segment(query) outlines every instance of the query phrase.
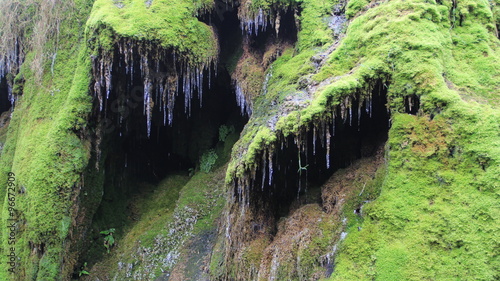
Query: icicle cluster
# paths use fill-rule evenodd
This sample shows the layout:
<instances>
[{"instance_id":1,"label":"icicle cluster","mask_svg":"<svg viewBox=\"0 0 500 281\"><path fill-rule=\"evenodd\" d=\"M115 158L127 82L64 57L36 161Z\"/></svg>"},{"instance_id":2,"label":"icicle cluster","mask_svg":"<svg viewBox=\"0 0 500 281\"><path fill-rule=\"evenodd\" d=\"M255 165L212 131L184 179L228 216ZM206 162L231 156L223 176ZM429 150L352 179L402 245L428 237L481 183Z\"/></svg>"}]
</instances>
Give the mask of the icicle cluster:
<instances>
[{"instance_id":1,"label":"icicle cluster","mask_svg":"<svg viewBox=\"0 0 500 281\"><path fill-rule=\"evenodd\" d=\"M317 144L320 144L325 153L325 157L324 161L326 169L330 169L332 157L331 153L335 145L331 138L335 138L336 130L336 123L341 122L352 127L355 126L360 130L363 106L367 116L372 117L373 99L371 92L365 96L345 96L339 105L335 106L331 109L332 116L313 124L311 131L312 139L308 139L308 129L303 128L303 131L297 133L293 140L293 145L297 146L298 156L298 167L292 167L288 166L283 169L278 165L279 161L275 161L276 153L271 147L261 149L260 162L255 159L257 164L249 167L243 176L236 178L235 185L235 192L237 195L237 201L242 203L242 207L250 204L249 200L252 187L258 183L259 188L263 193L268 188L273 187L273 177L276 170L281 173L286 173L295 172L299 173L297 185L298 190L297 194L302 193L302 179L307 178L307 168L309 164L308 147L312 140L312 156L316 156ZM285 137L281 135L277 138L281 140L281 151L284 145L288 147L287 143L283 144ZM257 171L261 173L261 178L256 179Z\"/></svg>"},{"instance_id":2,"label":"icicle cluster","mask_svg":"<svg viewBox=\"0 0 500 281\"><path fill-rule=\"evenodd\" d=\"M245 33L250 36L250 35L254 34L256 36L258 35L259 31L263 32L267 29L268 25L269 22L274 23L270 19L269 15L266 15L260 7L258 11L253 17L247 18L240 18L240 27L242 31L242 33Z\"/></svg>"},{"instance_id":3,"label":"icicle cluster","mask_svg":"<svg viewBox=\"0 0 500 281\"><path fill-rule=\"evenodd\" d=\"M208 70L210 76L211 72L210 68L211 62L195 65L176 58L175 52L153 47L147 43L122 40L117 45L116 52L109 52L94 58L93 69L94 84L93 89L99 103L99 111L106 113L106 103L112 92L112 74L119 68L124 68L127 84L127 90L130 91L139 68L143 89L143 113L146 117L147 123L147 133L150 137L153 110L156 105L163 114L163 123L171 125L173 121L173 114L176 98L179 92L183 92L185 97L184 104L185 114L191 115L191 102L196 92L202 107L204 71ZM210 87L210 77L208 78Z\"/></svg>"},{"instance_id":4,"label":"icicle cluster","mask_svg":"<svg viewBox=\"0 0 500 281\"><path fill-rule=\"evenodd\" d=\"M24 60L24 55L21 49L19 42L19 38L15 38L15 45L8 49L2 54L0 54L0 79L3 79L9 72L14 76L16 75L21 65ZM7 93L10 103L14 106L16 99L13 93L12 88L12 81L7 81L7 88L8 92Z\"/></svg>"},{"instance_id":5,"label":"icicle cluster","mask_svg":"<svg viewBox=\"0 0 500 281\"><path fill-rule=\"evenodd\" d=\"M240 107L241 115L247 114L248 117L252 114L252 110L251 101L248 101L246 97L242 88L238 82L236 82L235 85L235 92L237 105Z\"/></svg>"}]
</instances>

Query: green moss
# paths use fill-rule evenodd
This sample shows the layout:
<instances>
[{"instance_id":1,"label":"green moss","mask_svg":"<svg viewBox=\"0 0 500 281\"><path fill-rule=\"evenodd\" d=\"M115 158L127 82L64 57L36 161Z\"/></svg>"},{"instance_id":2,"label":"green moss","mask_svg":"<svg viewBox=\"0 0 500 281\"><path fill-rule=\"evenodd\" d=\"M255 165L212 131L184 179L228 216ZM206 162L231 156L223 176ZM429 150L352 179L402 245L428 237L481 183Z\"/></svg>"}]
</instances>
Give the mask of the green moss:
<instances>
[{"instance_id":1,"label":"green moss","mask_svg":"<svg viewBox=\"0 0 500 281\"><path fill-rule=\"evenodd\" d=\"M388 174L384 182L381 196L365 208L367 219L361 224L362 232L352 231L350 239L346 240L338 260L334 280L370 279L375 276L383 280L459 279L466 280L492 280L498 277L496 270L499 261L489 254L497 242L495 235L498 230L498 210L492 205L495 200L494 194L498 191L497 176L492 176L491 171L498 168L489 165L498 161L498 148L487 144L496 144L498 140L491 131L495 126L492 122L498 122L498 114L484 106L472 106L467 110L458 103L437 120L430 121L425 117L417 117L400 114L394 116L389 141L390 150ZM480 116L485 120L478 123L473 123L461 116ZM487 155L488 161L482 160L480 155ZM483 139L480 143L471 139ZM481 136L475 134L476 129ZM363 240L365 236L371 238Z\"/></svg>"},{"instance_id":2,"label":"green moss","mask_svg":"<svg viewBox=\"0 0 500 281\"><path fill-rule=\"evenodd\" d=\"M298 35L298 48L300 51L315 47L321 47L327 44L333 43L333 35L331 30L328 26L326 20L323 19L331 14L334 6L340 2L336 0L301 0L297 1L302 8L300 19L300 31Z\"/></svg>"},{"instance_id":3,"label":"green moss","mask_svg":"<svg viewBox=\"0 0 500 281\"><path fill-rule=\"evenodd\" d=\"M112 47L113 39L113 34L122 37L145 41L156 42L165 49L172 49L189 62L196 64L207 64L217 57L218 47L214 32L209 26L199 21L195 16L200 10L205 10L211 7L212 3L206 0L194 1L173 1L161 0L153 1L149 8L143 0L125 1L120 6L106 0L99 0L94 3L93 9L87 24L87 33L89 37L97 37L98 47L108 50Z\"/></svg>"},{"instance_id":4,"label":"green moss","mask_svg":"<svg viewBox=\"0 0 500 281\"><path fill-rule=\"evenodd\" d=\"M19 230L16 236L16 252L20 262L15 275L9 275L10 279L20 279L57 280L61 278L62 258L65 250L63 244L68 235L71 218L72 200L77 192L75 187L80 181L80 175L88 162L89 152L75 133L84 127L91 105L88 93L90 62L86 48L82 47L80 33L74 33L72 29L86 14L84 5L80 3L82 10L74 14L74 18L65 21L60 30L60 36L72 40L59 43L56 60L52 72L50 62L44 62L43 67L44 73L41 80L35 79L36 74L30 67L37 54L32 52L28 54L16 81L25 80L23 87L15 88L23 94L18 99L9 130L6 145L0 160L2 169L0 177L4 181L7 172L15 172L17 188L16 199L17 221ZM44 250L39 257L31 254L30 246L39 248L43 244ZM4 231L1 239L2 249L7 249L7 237ZM6 225L9 213L3 208L2 225ZM45 46L41 46L42 52L51 48L53 42L49 40ZM5 258L2 258L1 273L6 272ZM0 194L5 197L5 188Z\"/></svg>"},{"instance_id":5,"label":"green moss","mask_svg":"<svg viewBox=\"0 0 500 281\"><path fill-rule=\"evenodd\" d=\"M498 231L497 209L492 204L498 194L498 140L498 95L500 82L499 63L499 42L494 29L496 6L482 1L461 2L455 7L452 1L391 1L377 4L366 10L367 1L350 2L346 12L352 19L345 36L317 71L308 60L321 50L310 49L288 50L273 64L266 92L256 99L252 116L233 152L233 159L228 169L227 181L249 177L263 151L273 150L281 136L298 135L310 125L327 120L335 107L347 96L356 94L365 95L371 92L374 81L380 81L388 90L388 106L392 113L392 126L388 140L389 166L378 182L382 189L380 197L375 201L366 205L366 219L353 215L349 218L349 234L340 253L333 280L394 280L453 279L466 278L481 280L494 280L497 276L498 259L492 254L498 241L493 234ZM299 80L322 83L309 97L302 99L301 107L289 108L286 100L304 96ZM397 113L404 110L404 96L415 95L420 98L420 117ZM277 115L279 120L273 123Z\"/></svg>"},{"instance_id":6,"label":"green moss","mask_svg":"<svg viewBox=\"0 0 500 281\"><path fill-rule=\"evenodd\" d=\"M353 17L363 9L368 3L369 5L369 1L365 0L352 0L354 1L349 1L346 7L346 11L345 13L348 18L352 18Z\"/></svg>"},{"instance_id":7,"label":"green moss","mask_svg":"<svg viewBox=\"0 0 500 281\"><path fill-rule=\"evenodd\" d=\"M287 114L278 121L277 131L286 135L318 119L344 96L356 93L369 93L372 81L381 80L390 85L388 96L390 108L399 112L403 108L402 97L409 95L421 96L422 109L428 112L438 112L449 104L459 100L462 93L477 99L486 99L496 103L498 99L497 95L491 94L498 91L499 79L498 70L493 69L498 63L497 39L480 21L491 21L486 5L478 5L480 12L474 13L475 17L480 19L478 24L470 18L462 22L467 24L468 35L463 32L465 27L450 29L451 25L447 12L449 6L423 2L419 1L405 2L396 1L375 7L353 20L348 28L346 36L336 50L330 54L326 64L313 76L311 81L323 81L333 76L334 80L318 90L310 104L304 109L297 108L295 112ZM297 96L300 92L297 81L309 73L314 74L314 69L308 59L314 54L314 50L306 50L296 55L290 51L286 52L273 65L272 74L266 95L257 100L254 110L254 124L261 124L277 113L269 109L273 103L282 104L285 96ZM458 46L452 38L461 38L460 43L469 36L472 43ZM248 149L251 156L257 154ZM242 146L252 147L249 142ZM253 129L247 133L257 134ZM244 137L241 142L252 139ZM474 55L482 52L483 56Z\"/></svg>"}]
</instances>

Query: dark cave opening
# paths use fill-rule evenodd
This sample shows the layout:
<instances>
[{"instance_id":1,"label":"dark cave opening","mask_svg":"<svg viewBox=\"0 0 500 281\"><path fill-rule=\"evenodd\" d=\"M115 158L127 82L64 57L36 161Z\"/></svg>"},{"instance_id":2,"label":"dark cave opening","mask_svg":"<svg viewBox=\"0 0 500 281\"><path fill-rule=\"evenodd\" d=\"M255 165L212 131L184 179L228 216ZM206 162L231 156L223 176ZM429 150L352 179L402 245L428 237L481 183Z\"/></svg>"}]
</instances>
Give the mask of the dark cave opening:
<instances>
[{"instance_id":1,"label":"dark cave opening","mask_svg":"<svg viewBox=\"0 0 500 281\"><path fill-rule=\"evenodd\" d=\"M412 94L414 95L409 95L404 97L404 104L405 112L409 114L415 115L419 112L420 106L420 100L419 96Z\"/></svg>"},{"instance_id":2,"label":"dark cave opening","mask_svg":"<svg viewBox=\"0 0 500 281\"><path fill-rule=\"evenodd\" d=\"M10 109L12 105L10 100L9 99L9 90L7 81L6 77L2 77L0 80L0 114Z\"/></svg>"},{"instance_id":3,"label":"dark cave opening","mask_svg":"<svg viewBox=\"0 0 500 281\"><path fill-rule=\"evenodd\" d=\"M267 217L273 217L276 222L282 217L288 216L293 202L299 202L299 204L316 203L322 204L319 196L313 199L307 197L307 193L314 189L317 189L330 178L335 171L347 167L358 159L374 155L379 147L384 144L388 137L390 115L387 109L387 87L378 81L372 91L371 98L362 100L358 94L350 100L351 108L344 108L344 117L340 114L343 110L339 104L335 109L336 115L334 119L312 125L299 137L294 136L282 137L280 141L282 147L277 147L272 157L266 155L256 172L250 195L249 201L253 208L259 212L266 212Z\"/></svg>"},{"instance_id":4,"label":"dark cave opening","mask_svg":"<svg viewBox=\"0 0 500 281\"><path fill-rule=\"evenodd\" d=\"M278 41L286 43L293 45L297 40L297 36L298 32L297 27L295 21L295 16L292 8L284 10L277 11L275 17L279 17L279 21L267 25L267 26L263 31L260 27L257 34L254 33L250 34L250 47L263 53L267 50L265 48L269 41Z\"/></svg>"},{"instance_id":5,"label":"dark cave opening","mask_svg":"<svg viewBox=\"0 0 500 281\"><path fill-rule=\"evenodd\" d=\"M193 74L182 70L182 62L173 60L171 54L159 55L155 50L140 54L146 49L155 47L135 42L125 42L124 45L134 48L133 62L126 62L126 56L119 50L121 46L116 46L112 59L109 83L112 87L107 98L106 89L100 89L102 93L102 109L97 92L95 96L92 121L95 133L96 153L94 158L99 169L95 173L102 174L103 193L98 207L93 217L93 240L99 239L99 231L113 227L117 229L117 235L122 235L123 228L130 223L133 216L130 204L132 198L141 194L153 192L159 182L171 175L189 176L199 168L201 155L210 150L220 148L224 146L219 139L219 129L223 126L234 128L234 133L238 135L249 118L242 115L237 103L230 76L225 67L213 67L200 70L193 81L185 77ZM100 60L105 58L95 58L94 63L94 79L97 86L105 85L105 79L101 79L95 69L100 69ZM100 253L103 247L93 246L89 252ZM225 159L230 156L219 155L219 159ZM169 92L164 87L171 85Z\"/></svg>"},{"instance_id":6,"label":"dark cave opening","mask_svg":"<svg viewBox=\"0 0 500 281\"><path fill-rule=\"evenodd\" d=\"M195 79L196 85L184 77L193 73L178 73L175 69L180 67L168 63L181 64L171 58L162 62L162 56L157 53L146 54L147 65L142 65L140 61L146 59L138 54L140 50L151 46L138 46L133 58L134 63L127 65L125 56L117 51L113 54L113 59L110 83L113 87L103 102L103 108L99 109L99 100L95 103L94 114L99 115L104 128L103 149L107 154L105 167L122 166L123 172L136 178L154 183L159 181L171 172L186 171L197 166L198 159L204 151L214 147L218 140L218 130L221 125L233 126L237 131L241 131L248 119L240 114L229 74L225 68L219 68L217 73L212 69L200 70ZM167 91L161 81L178 78L178 82L170 83L170 87L176 87L163 95ZM144 102L148 92L151 100ZM149 72L145 71L146 66L151 68Z\"/></svg>"},{"instance_id":7,"label":"dark cave opening","mask_svg":"<svg viewBox=\"0 0 500 281\"><path fill-rule=\"evenodd\" d=\"M239 2L229 4L222 1L216 1L214 12L201 15L197 19L213 27L217 34L220 49L219 60L220 64L228 69L230 73L233 71L239 59L244 52L243 48L250 48L247 51L257 54L262 57L269 47L278 44L288 44L293 45L297 40L298 29L296 23L294 9L288 8L282 10L280 9L271 11L271 15L265 19L265 25L242 23L238 15ZM251 28L250 32L247 28Z\"/></svg>"}]
</instances>

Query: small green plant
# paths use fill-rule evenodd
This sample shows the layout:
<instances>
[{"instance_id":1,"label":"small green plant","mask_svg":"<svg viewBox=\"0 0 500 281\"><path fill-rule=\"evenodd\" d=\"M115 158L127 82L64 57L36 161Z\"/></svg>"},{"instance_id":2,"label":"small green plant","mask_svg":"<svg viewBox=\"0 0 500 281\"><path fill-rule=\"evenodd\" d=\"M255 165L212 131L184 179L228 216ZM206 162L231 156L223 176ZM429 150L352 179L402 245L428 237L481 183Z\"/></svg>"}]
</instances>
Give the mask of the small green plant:
<instances>
[{"instance_id":1,"label":"small green plant","mask_svg":"<svg viewBox=\"0 0 500 281\"><path fill-rule=\"evenodd\" d=\"M212 169L216 162L218 158L218 156L215 151L214 149L211 149L207 151L201 156L200 163L200 170L206 173L209 173Z\"/></svg>"},{"instance_id":2,"label":"small green plant","mask_svg":"<svg viewBox=\"0 0 500 281\"><path fill-rule=\"evenodd\" d=\"M303 170L304 171L307 171L308 166L310 165L308 164L304 166L301 165L301 158L300 153L299 151L298 158L298 165L299 167L297 171L300 174L298 175L302 175Z\"/></svg>"},{"instance_id":3,"label":"small green plant","mask_svg":"<svg viewBox=\"0 0 500 281\"><path fill-rule=\"evenodd\" d=\"M105 230L100 232L101 235L102 233L105 237L104 238L104 246L107 250L107 254L108 253L110 252L110 248L114 245L115 241L113 235L113 234L115 231L115 229L113 228L109 228L111 229Z\"/></svg>"},{"instance_id":4,"label":"small green plant","mask_svg":"<svg viewBox=\"0 0 500 281\"><path fill-rule=\"evenodd\" d=\"M87 271L85 269L87 265L87 262L85 262L83 266L82 266L80 271L79 272L79 277L81 277L83 275L87 275L91 274Z\"/></svg>"},{"instance_id":5,"label":"small green plant","mask_svg":"<svg viewBox=\"0 0 500 281\"><path fill-rule=\"evenodd\" d=\"M224 142L229 134L233 133L235 130L234 126L221 125L219 128L219 141Z\"/></svg>"}]
</instances>

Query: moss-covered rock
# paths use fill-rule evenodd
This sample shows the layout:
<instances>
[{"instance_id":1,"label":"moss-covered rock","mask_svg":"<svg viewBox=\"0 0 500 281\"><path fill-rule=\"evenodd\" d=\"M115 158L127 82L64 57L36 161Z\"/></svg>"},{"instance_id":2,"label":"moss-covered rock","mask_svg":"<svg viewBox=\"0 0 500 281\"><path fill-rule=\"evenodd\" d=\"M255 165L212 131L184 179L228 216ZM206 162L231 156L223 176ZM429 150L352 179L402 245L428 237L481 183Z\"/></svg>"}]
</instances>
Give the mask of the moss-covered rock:
<instances>
[{"instance_id":1,"label":"moss-covered rock","mask_svg":"<svg viewBox=\"0 0 500 281\"><path fill-rule=\"evenodd\" d=\"M171 271L175 278L254 279L270 277L295 280L316 279L333 268L330 258L336 258L332 280L415 280L430 279L499 280L498 240L499 216L497 204L500 176L499 102L500 80L499 2L479 0L452 1L414 0L373 1L297 0L246 0L224 2L239 7L222 12L237 12L243 34L242 46L226 57L233 80L240 89L239 104L251 117L234 148L228 167L194 175L190 180L185 176L172 176L157 189L158 193L132 203L143 215L138 223L117 232L117 248L102 262L91 261L95 274L150 280ZM0 280L69 280L88 242L92 218L103 198L104 170L101 156L100 119L90 114L104 98L101 92L92 97L96 81L104 86L112 68L123 67L113 55L125 56L127 44L140 51L129 56L156 60L175 57L169 82L174 85L193 68L199 74L217 64L220 49L215 27L205 23L219 1L127 0L73 0L55 8L60 1L23 0L8 6L16 20L3 13L4 23L19 23L3 29L1 71L16 100L11 120L0 124L0 182L5 183L15 174L16 190L1 187ZM350 173L364 174L363 168L339 171L322 188L322 203L304 204L303 173L332 173L330 149L343 141L346 148L357 143L352 139L339 140L335 132L355 129L364 109L371 118L371 104L376 94L390 124L384 169L366 172L372 177L351 177ZM112 207L102 205L106 218L95 218L93 226L114 219ZM291 38L281 38L278 31L283 24L293 25ZM219 167L226 159L230 144L217 150ZM109 73L96 71L98 63L109 68ZM317 162L328 167L324 170L308 165ZM11 251L15 254L14 265L7 264ZM226 192L229 183L226 209L222 195ZM20 24L32 17L36 24ZM318 145L326 155L315 154ZM15 220L14 232L6 231ZM126 207L124 200L115 206ZM280 202L280 196L292 202Z\"/></svg>"}]
</instances>

